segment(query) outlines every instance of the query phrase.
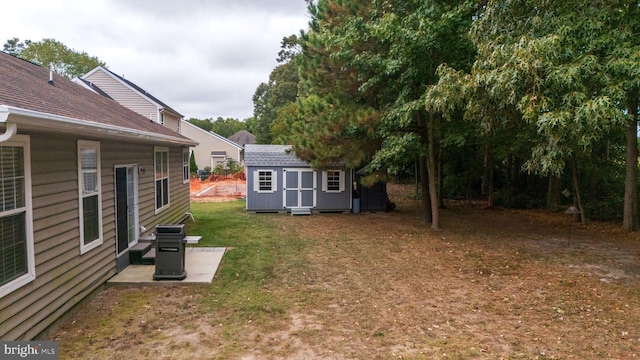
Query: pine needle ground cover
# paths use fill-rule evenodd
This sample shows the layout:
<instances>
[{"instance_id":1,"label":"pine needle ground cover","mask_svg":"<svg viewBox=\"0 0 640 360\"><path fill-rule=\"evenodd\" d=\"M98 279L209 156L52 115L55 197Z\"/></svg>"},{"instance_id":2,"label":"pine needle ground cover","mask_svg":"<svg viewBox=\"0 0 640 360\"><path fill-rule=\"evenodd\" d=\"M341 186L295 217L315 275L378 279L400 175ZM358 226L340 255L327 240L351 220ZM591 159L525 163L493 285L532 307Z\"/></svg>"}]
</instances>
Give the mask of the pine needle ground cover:
<instances>
[{"instance_id":1,"label":"pine needle ground cover","mask_svg":"<svg viewBox=\"0 0 640 360\"><path fill-rule=\"evenodd\" d=\"M399 359L532 359L583 359L587 358L624 359L640 357L640 236L623 231L618 224L572 225L569 245L570 220L565 214L537 211L487 210L470 203L450 203L442 212L442 230L435 232L419 222L420 212L410 186L392 185L389 190L398 210L389 213L337 214L315 214L304 218L281 214L246 214L243 201L192 204L192 210L197 222L188 224L187 233L203 235L202 245L228 248L212 284L201 286L106 288L71 315L49 338L60 341L60 359Z\"/></svg>"}]
</instances>

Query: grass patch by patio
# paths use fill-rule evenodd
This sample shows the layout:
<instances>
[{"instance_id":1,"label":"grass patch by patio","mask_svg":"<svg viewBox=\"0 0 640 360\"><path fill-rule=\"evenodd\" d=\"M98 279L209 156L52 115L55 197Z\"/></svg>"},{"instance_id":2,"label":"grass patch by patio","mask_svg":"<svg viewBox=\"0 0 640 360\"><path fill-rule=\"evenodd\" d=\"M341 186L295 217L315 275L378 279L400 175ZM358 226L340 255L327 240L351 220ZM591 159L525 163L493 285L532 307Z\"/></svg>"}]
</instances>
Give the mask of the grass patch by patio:
<instances>
[{"instance_id":1,"label":"grass patch by patio","mask_svg":"<svg viewBox=\"0 0 640 360\"><path fill-rule=\"evenodd\" d=\"M193 203L191 210L196 221L187 223L186 233L202 235L202 239L198 246L215 247L226 247L226 251L213 283L207 290L207 295L203 297L203 311L213 311L225 315L225 321L234 323L235 329L226 335L233 338L243 328L236 325L251 322L262 324L277 324L294 299L289 294L278 289L279 281L285 273L297 272L306 265L300 259L305 257L306 243L291 232L284 231L276 226L273 217L283 215L273 214L250 214L245 211L245 201L240 200L231 202L205 203Z\"/></svg>"}]
</instances>

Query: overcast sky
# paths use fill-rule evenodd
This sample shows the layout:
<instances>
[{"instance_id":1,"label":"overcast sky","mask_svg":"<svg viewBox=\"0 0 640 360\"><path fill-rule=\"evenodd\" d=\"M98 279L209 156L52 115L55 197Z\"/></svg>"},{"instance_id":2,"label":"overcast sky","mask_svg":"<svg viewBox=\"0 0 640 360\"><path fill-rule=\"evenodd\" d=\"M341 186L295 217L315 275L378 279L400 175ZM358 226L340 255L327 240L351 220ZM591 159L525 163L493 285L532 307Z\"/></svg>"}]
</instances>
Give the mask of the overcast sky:
<instances>
[{"instance_id":1,"label":"overcast sky","mask_svg":"<svg viewBox=\"0 0 640 360\"><path fill-rule=\"evenodd\" d=\"M306 29L309 20L305 0L41 0L13 0L2 2L0 23L0 41L3 45L9 39L16 37L22 40L40 41L45 38L54 38L72 49L85 52L102 60L110 70L130 80L182 114L188 119L193 117L201 119L218 117L244 119L253 116L252 97L259 83L268 81L269 74L277 64L276 59L282 38Z\"/></svg>"}]
</instances>

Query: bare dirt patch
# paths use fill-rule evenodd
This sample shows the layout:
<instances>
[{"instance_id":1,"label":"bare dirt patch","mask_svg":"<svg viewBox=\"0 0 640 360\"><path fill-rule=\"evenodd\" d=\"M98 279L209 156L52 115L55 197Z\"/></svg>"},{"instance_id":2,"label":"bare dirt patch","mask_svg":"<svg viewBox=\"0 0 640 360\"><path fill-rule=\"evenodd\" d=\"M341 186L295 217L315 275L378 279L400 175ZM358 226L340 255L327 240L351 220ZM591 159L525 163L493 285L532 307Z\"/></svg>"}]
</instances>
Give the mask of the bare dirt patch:
<instances>
[{"instance_id":1,"label":"bare dirt patch","mask_svg":"<svg viewBox=\"0 0 640 360\"><path fill-rule=\"evenodd\" d=\"M229 178L209 179L205 180L195 179L191 179L190 184L191 201L198 202L208 202L231 201L244 198L246 197L246 180L240 177L227 177Z\"/></svg>"},{"instance_id":2,"label":"bare dirt patch","mask_svg":"<svg viewBox=\"0 0 640 360\"><path fill-rule=\"evenodd\" d=\"M390 185L389 192L398 209L390 213L336 214L315 214L307 218L279 214L251 216L268 216L283 234L294 233L306 245L299 267L291 268L273 259L277 281L265 283L262 291L277 299L287 299L286 311L259 321L235 318L234 308L211 312L201 306L203 298L211 295L206 288L158 288L128 289L108 288L79 310L52 337L60 341L62 358L123 359L127 358L206 359L501 359L630 359L640 357L640 234L624 232L618 224L592 223L586 226L572 224L571 247L568 241L570 219L564 214L544 211L486 210L477 204L451 203L441 214L443 231L433 231L420 222L419 204L413 199L411 186Z\"/></svg>"}]
</instances>

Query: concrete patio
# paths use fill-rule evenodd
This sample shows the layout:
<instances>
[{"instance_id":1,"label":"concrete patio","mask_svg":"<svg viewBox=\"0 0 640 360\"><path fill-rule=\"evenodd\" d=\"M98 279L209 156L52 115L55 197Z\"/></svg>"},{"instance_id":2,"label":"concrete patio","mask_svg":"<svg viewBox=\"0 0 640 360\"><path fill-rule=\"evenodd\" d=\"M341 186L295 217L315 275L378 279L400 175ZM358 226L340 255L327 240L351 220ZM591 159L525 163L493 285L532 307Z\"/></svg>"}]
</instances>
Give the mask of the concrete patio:
<instances>
[{"instance_id":1,"label":"concrete patio","mask_svg":"<svg viewBox=\"0 0 640 360\"><path fill-rule=\"evenodd\" d=\"M226 248L196 247L187 247L185 251L185 268L187 275L185 279L181 280L154 280L153 277L155 270L155 265L130 265L107 281L107 286L141 285L173 285L203 283L211 283L224 254Z\"/></svg>"}]
</instances>

